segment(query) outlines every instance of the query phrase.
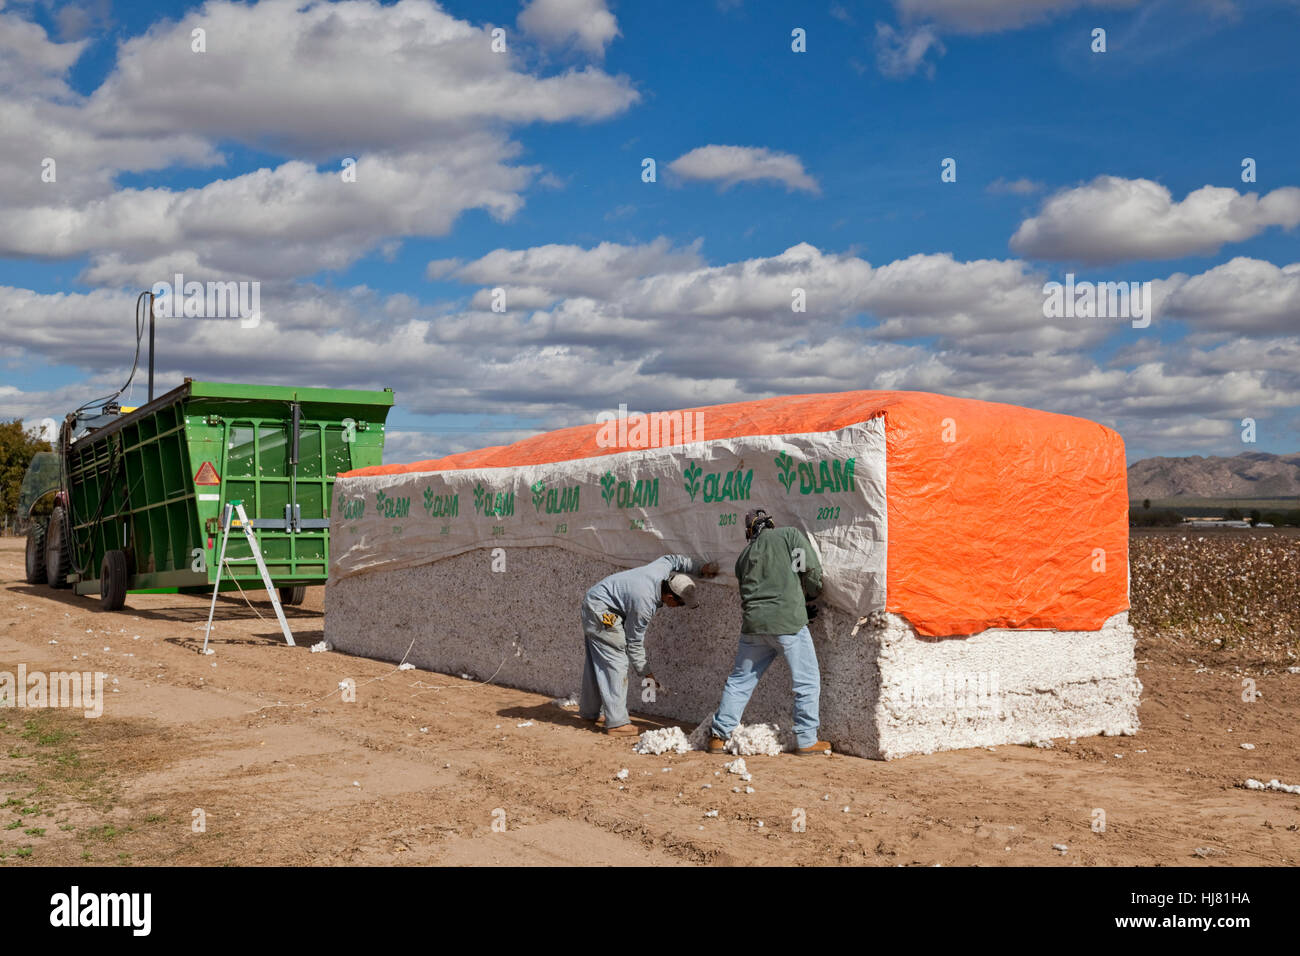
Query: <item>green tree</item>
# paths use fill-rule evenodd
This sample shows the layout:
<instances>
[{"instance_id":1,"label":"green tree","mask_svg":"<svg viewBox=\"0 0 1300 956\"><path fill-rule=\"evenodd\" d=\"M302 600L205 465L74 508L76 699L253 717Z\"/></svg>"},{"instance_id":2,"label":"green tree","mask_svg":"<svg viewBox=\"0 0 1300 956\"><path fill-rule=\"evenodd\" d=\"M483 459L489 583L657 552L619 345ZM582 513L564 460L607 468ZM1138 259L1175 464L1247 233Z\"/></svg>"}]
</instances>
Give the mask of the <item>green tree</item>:
<instances>
[{"instance_id":1,"label":"green tree","mask_svg":"<svg viewBox=\"0 0 1300 956\"><path fill-rule=\"evenodd\" d=\"M24 430L21 421L14 420L0 423L0 515L11 515L16 513L22 480L33 457L38 453L52 451L50 444L40 438L35 430Z\"/></svg>"},{"instance_id":2,"label":"green tree","mask_svg":"<svg viewBox=\"0 0 1300 956\"><path fill-rule=\"evenodd\" d=\"M1261 521L1261 512L1257 509L1252 509L1249 514L1250 523L1253 527L1258 525Z\"/></svg>"}]
</instances>

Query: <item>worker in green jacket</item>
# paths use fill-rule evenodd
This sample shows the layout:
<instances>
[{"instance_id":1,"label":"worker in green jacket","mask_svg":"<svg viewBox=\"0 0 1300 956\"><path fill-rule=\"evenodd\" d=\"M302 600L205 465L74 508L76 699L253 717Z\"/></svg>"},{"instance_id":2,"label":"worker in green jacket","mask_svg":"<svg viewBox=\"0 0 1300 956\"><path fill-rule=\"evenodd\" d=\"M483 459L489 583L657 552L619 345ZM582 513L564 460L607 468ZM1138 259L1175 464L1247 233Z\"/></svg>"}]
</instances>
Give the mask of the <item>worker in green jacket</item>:
<instances>
[{"instance_id":1,"label":"worker in green jacket","mask_svg":"<svg viewBox=\"0 0 1300 956\"><path fill-rule=\"evenodd\" d=\"M720 705L712 719L707 749L711 753L725 753L725 742L739 723L757 683L779 652L783 655L791 671L794 706L795 753L802 756L829 753L830 744L818 739L819 721L820 675L814 644L808 628L810 604L822 590L822 566L807 537L794 527L776 528L773 519L761 508L745 515L745 530L748 544L734 566L742 603L742 627L733 669L724 686Z\"/></svg>"}]
</instances>

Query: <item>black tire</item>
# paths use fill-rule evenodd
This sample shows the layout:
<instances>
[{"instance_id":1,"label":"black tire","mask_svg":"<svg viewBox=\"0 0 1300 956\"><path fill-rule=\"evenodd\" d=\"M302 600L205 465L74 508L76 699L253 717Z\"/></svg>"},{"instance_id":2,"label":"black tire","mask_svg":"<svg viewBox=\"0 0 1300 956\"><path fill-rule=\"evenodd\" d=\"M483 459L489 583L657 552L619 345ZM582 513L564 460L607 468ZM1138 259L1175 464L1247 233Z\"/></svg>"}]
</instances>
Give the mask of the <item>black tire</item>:
<instances>
[{"instance_id":1,"label":"black tire","mask_svg":"<svg viewBox=\"0 0 1300 956\"><path fill-rule=\"evenodd\" d=\"M45 540L46 568L46 581L52 588L61 589L69 587L67 579L71 563L68 542L68 527L63 506L56 506L50 518Z\"/></svg>"},{"instance_id":2,"label":"black tire","mask_svg":"<svg viewBox=\"0 0 1300 956\"><path fill-rule=\"evenodd\" d=\"M298 606L304 604L307 587L304 585L297 586L279 587L278 593L281 604L285 606Z\"/></svg>"},{"instance_id":3,"label":"black tire","mask_svg":"<svg viewBox=\"0 0 1300 956\"><path fill-rule=\"evenodd\" d=\"M40 584L46 582L46 558L45 549L46 527L44 519L32 519L27 536L26 551L25 579L28 584Z\"/></svg>"},{"instance_id":4,"label":"black tire","mask_svg":"<svg viewBox=\"0 0 1300 956\"><path fill-rule=\"evenodd\" d=\"M106 553L101 566L100 583L100 608L105 611L116 611L123 607L127 593L128 573L128 557L122 550L111 550Z\"/></svg>"}]
</instances>

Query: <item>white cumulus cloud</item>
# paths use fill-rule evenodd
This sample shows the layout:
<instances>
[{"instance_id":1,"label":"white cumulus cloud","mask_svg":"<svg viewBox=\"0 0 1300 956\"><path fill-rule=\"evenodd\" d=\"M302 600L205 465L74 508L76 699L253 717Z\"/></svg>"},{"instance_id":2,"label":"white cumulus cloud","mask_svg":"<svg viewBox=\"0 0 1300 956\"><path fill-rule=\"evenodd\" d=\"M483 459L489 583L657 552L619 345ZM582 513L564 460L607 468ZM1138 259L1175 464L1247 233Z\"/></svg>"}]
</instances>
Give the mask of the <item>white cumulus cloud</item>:
<instances>
[{"instance_id":1,"label":"white cumulus cloud","mask_svg":"<svg viewBox=\"0 0 1300 956\"><path fill-rule=\"evenodd\" d=\"M820 189L815 179L805 172L802 162L796 155L773 151L766 148L723 145L707 145L692 150L670 163L668 168L683 180L719 182L724 190L742 182L773 181L783 183L788 189L819 193Z\"/></svg>"},{"instance_id":2,"label":"white cumulus cloud","mask_svg":"<svg viewBox=\"0 0 1300 956\"><path fill-rule=\"evenodd\" d=\"M342 268L375 251L391 253L402 238L445 235L463 211L482 208L501 221L514 215L533 183L552 182L541 169L516 163L522 148L508 134L511 126L542 122L597 121L625 111L640 98L627 80L590 66L542 76L512 55L493 54L488 30L456 18L429 0L341 0L265 0L251 4L213 0L118 44L106 80L88 96L76 92L67 81L87 43L54 43L39 24L0 8L0 175L0 255L88 259L81 281L118 287L148 285L177 270L201 278L270 280ZM243 143L283 160L188 188L121 188L121 173L220 165L227 142ZM342 158L356 159L355 182L343 178ZM205 52L194 50L194 30L202 30Z\"/></svg>"},{"instance_id":3,"label":"white cumulus cloud","mask_svg":"<svg viewBox=\"0 0 1300 956\"><path fill-rule=\"evenodd\" d=\"M1300 425L1300 335L1285 324L1300 267L1236 260L1199 275L1156 280L1170 315L1194 325L1193 336L1169 342L1114 320L1044 319L1040 276L1021 260L958 260L947 254L921 254L875 265L853 254L826 252L804 242L773 255L708 265L695 247L679 248L659 240L641 245L548 246L496 251L467 262L442 262L434 274L467 285L464 304L427 305L411 295L285 282L263 284L261 324L252 328L218 320L168 319L159 327L159 387L176 385L182 377L395 389L408 432L394 442L394 454L407 459L498 443L528 431L593 420L597 412L619 406L655 410L788 394L868 388L919 389L1013 403L1088 417L1121 430L1132 452L1224 450L1227 432L1201 423L1256 417L1281 434ZM118 292L48 294L0 286L0 355L9 363L49 362L88 369L94 385L39 394L0 389L0 416L60 417L67 408L120 384L130 360L132 296ZM532 297L530 308L493 313L481 293L499 285ZM1090 353L1103 340L1120 346L1103 361ZM791 310L794 288L807 292L807 312Z\"/></svg>"},{"instance_id":4,"label":"white cumulus cloud","mask_svg":"<svg viewBox=\"0 0 1300 956\"><path fill-rule=\"evenodd\" d=\"M1281 187L1262 196L1225 187L1203 186L1176 202L1168 188L1153 181L1103 175L1084 185L1060 191L1047 199L1038 214L1022 222L1010 241L1013 251L1033 258L1098 264L1137 260L1155 260L1212 254L1225 244L1248 239L1271 227L1293 228L1300 223L1300 187Z\"/></svg>"},{"instance_id":5,"label":"white cumulus cloud","mask_svg":"<svg viewBox=\"0 0 1300 956\"><path fill-rule=\"evenodd\" d=\"M549 45L562 45L570 42L596 57L603 57L607 46L619 33L616 17L608 10L605 0L530 0L519 15L517 23L524 32Z\"/></svg>"}]
</instances>

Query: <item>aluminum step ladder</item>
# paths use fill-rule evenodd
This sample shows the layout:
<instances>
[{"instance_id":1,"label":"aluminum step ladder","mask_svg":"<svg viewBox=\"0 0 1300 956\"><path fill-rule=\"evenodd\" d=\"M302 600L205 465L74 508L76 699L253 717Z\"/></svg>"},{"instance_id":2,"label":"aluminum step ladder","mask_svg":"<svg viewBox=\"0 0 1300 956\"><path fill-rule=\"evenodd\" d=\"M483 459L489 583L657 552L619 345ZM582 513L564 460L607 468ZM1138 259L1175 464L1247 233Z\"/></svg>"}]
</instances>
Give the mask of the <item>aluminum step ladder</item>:
<instances>
[{"instance_id":1,"label":"aluminum step ladder","mask_svg":"<svg viewBox=\"0 0 1300 956\"><path fill-rule=\"evenodd\" d=\"M208 647L222 571L226 564L225 553L234 518L237 513L240 528L245 534L265 587L269 595L286 642L290 646L296 646L280 602L277 589L273 585L250 521L247 516L241 500L235 499L225 505L222 523L223 528L215 584L205 634L203 653L208 654Z\"/></svg>"}]
</instances>

